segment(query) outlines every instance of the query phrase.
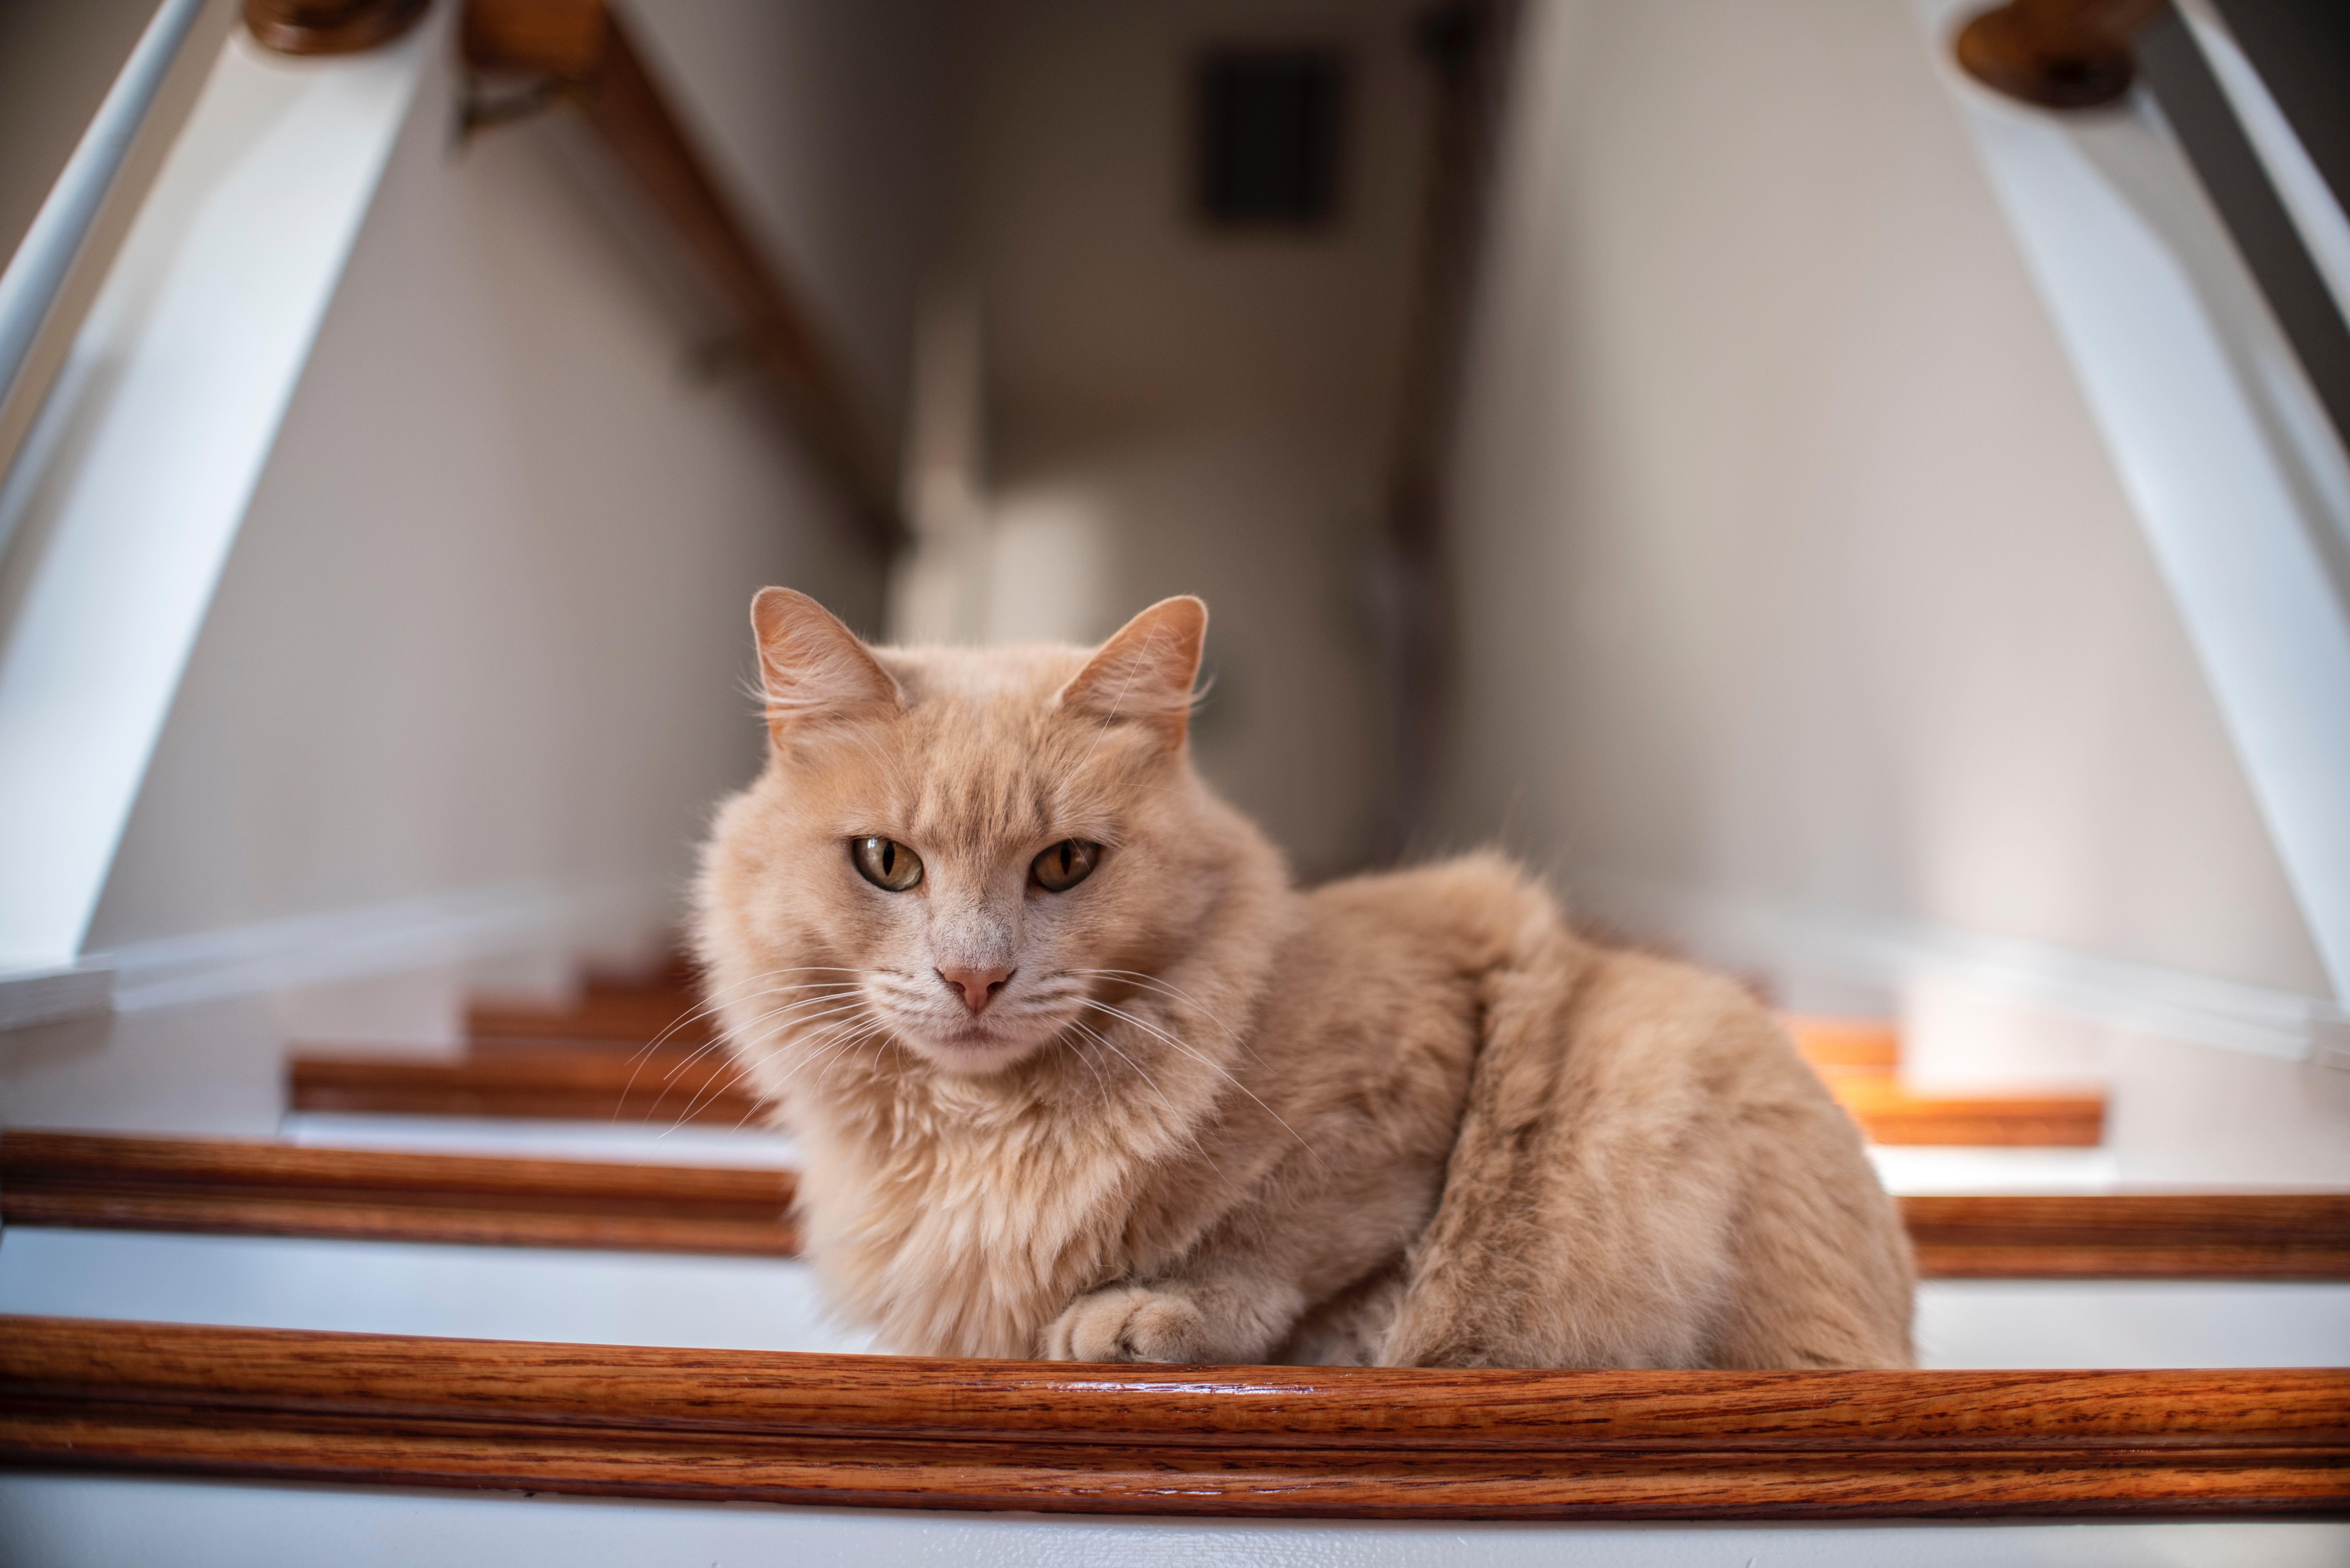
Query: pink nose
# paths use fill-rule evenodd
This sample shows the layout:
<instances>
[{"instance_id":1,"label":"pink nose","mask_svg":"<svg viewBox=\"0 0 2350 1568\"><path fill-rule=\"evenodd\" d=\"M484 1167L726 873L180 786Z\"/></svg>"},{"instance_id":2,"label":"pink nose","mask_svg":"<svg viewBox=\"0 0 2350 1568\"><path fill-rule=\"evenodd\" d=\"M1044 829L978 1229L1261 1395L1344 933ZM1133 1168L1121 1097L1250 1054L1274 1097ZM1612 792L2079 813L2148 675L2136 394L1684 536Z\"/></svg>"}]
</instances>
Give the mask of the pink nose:
<instances>
[{"instance_id":1,"label":"pink nose","mask_svg":"<svg viewBox=\"0 0 2350 1568\"><path fill-rule=\"evenodd\" d=\"M1003 989L1014 971L1009 969L944 968L936 971L942 981L957 990L966 1007L975 1015L982 1012Z\"/></svg>"}]
</instances>

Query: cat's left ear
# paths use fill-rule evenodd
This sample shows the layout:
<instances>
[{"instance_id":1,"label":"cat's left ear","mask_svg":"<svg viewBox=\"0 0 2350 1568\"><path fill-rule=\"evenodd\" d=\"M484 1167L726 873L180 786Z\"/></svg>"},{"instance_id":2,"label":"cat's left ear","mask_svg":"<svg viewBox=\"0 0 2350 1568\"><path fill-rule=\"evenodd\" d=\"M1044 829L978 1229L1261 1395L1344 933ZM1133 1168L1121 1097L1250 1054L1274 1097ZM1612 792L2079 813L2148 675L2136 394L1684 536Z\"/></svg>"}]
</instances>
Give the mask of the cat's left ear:
<instances>
[{"instance_id":1,"label":"cat's left ear","mask_svg":"<svg viewBox=\"0 0 2350 1568\"><path fill-rule=\"evenodd\" d=\"M1171 744L1180 743L1185 734L1202 653L1208 610L1199 597L1182 596L1165 599L1141 612L1099 648L1083 670L1062 689L1055 701L1061 707L1111 721L1133 721L1159 726Z\"/></svg>"}]
</instances>

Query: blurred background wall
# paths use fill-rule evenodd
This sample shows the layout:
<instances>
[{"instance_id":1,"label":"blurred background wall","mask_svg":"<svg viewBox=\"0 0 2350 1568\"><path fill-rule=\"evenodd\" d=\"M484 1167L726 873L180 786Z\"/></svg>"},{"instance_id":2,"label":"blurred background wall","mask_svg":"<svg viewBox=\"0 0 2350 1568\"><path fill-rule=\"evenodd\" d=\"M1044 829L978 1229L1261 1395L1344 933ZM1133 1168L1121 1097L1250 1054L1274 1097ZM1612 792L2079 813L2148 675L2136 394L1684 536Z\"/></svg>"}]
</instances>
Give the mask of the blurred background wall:
<instances>
[{"instance_id":1,"label":"blurred background wall","mask_svg":"<svg viewBox=\"0 0 2350 1568\"><path fill-rule=\"evenodd\" d=\"M1455 520L1466 606L1445 826L1459 839L1502 831L1603 900L1610 889L1877 911L2320 994L2325 980L2194 658L1993 196L1931 74L1930 40L1896 6L1867 0L1784 0L1767 8L1707 0L1556 0L1529 13L1463 437Z\"/></svg>"},{"instance_id":2,"label":"blurred background wall","mask_svg":"<svg viewBox=\"0 0 2350 1568\"><path fill-rule=\"evenodd\" d=\"M634 1L619 10L769 256L800 286L872 426L905 462L920 548L889 564L868 548L725 344L726 319L565 113L456 138L459 67L442 58L408 124L288 415L122 843L88 947L149 952L382 912L480 927L420 1002L281 1012L283 1027L430 1035L466 984L559 985L584 960L650 957L669 937L706 811L758 764L743 607L766 582L806 588L868 633L974 640L1096 638L1167 593L1209 599L1212 690L1195 732L1202 768L1317 878L1375 865L1396 845L1394 609L1393 502L1439 103L1409 0ZM1451 615L1432 807L1404 826L1409 855L1499 841L1555 877L1583 912L1742 971L1791 1006L1903 1015L1921 1079L2113 1084L2115 1138L2141 1177L2350 1179L2350 1075L1990 992L1927 950L1996 947L2007 969L2144 979L2288 1014L2326 996L2325 976L2199 668L1950 94L1931 27L1898 0L1523 0L1498 131L1443 511ZM1335 50L1347 83L1335 211L1315 225L1232 229L1201 220L1193 97L1206 50L1234 46Z\"/></svg>"},{"instance_id":3,"label":"blurred background wall","mask_svg":"<svg viewBox=\"0 0 2350 1568\"><path fill-rule=\"evenodd\" d=\"M754 381L698 374L693 359L720 320L570 121L552 115L456 140L454 59L442 61L408 124L299 387L140 797L89 940L94 950L404 900L511 896L522 908L565 911L548 929L506 939L561 954L649 957L667 940L706 811L756 768L763 739L748 695L748 596L767 581L801 585L867 628L879 626L883 562L850 539L838 501L786 441ZM635 18L652 58L769 246L803 279L876 422L893 428L902 402L914 276L928 213L934 62L923 5L728 6L651 5Z\"/></svg>"},{"instance_id":4,"label":"blurred background wall","mask_svg":"<svg viewBox=\"0 0 2350 1568\"><path fill-rule=\"evenodd\" d=\"M990 539L971 633L993 639L1101 638L1145 603L1186 591L1209 601L1211 693L1195 732L1201 765L1316 877L1359 868L1375 833L1378 706L1375 615L1381 511L1415 279L1430 125L1430 85L1410 45L1411 0L1211 0L1107 6L1082 0L981 0L961 11L951 220L937 262L941 291L975 309ZM1326 48L1347 71L1336 211L1327 222L1292 227L1215 227L1199 210L1194 74L1209 47Z\"/></svg>"},{"instance_id":5,"label":"blurred background wall","mask_svg":"<svg viewBox=\"0 0 2350 1568\"><path fill-rule=\"evenodd\" d=\"M2008 970L2068 969L2087 955L2315 998L2328 984L2208 687L2002 214L1935 74L1933 36L1899 6L1869 0L1543 0L1526 11L1458 452L1452 524L1461 600L1458 673L1440 829L1451 843L1498 836L1555 873L1585 911L1745 969L1797 1008L1906 1013L1905 1067L1928 1080L2126 1084L2113 1136L2147 1179L2228 1177L2294 1158L2332 1179L2345 1173L2339 1078L2020 1001L1937 970L1928 947L1955 932L2018 945ZM1804 944L1807 920L1845 940Z\"/></svg>"}]
</instances>

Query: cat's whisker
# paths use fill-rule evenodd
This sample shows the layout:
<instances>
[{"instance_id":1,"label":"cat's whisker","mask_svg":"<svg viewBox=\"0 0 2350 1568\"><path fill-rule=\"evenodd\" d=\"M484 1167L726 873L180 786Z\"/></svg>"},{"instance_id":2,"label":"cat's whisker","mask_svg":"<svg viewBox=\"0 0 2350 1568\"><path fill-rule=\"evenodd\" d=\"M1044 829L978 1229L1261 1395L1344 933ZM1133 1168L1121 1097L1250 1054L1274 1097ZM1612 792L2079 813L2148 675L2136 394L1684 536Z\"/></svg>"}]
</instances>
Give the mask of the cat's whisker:
<instances>
[{"instance_id":1,"label":"cat's whisker","mask_svg":"<svg viewBox=\"0 0 2350 1568\"><path fill-rule=\"evenodd\" d=\"M806 1056L790 1069L775 1085L776 1095L802 1072L809 1068L836 1062L856 1046L887 1034L887 1026L878 1021L870 1021L862 1029L851 1029L821 1049Z\"/></svg>"},{"instance_id":2,"label":"cat's whisker","mask_svg":"<svg viewBox=\"0 0 2350 1568\"><path fill-rule=\"evenodd\" d=\"M1096 1080L1098 1093L1102 1097L1107 1098L1109 1093L1107 1081L1103 1075L1098 1065L1080 1049L1072 1051L1076 1057L1087 1066Z\"/></svg>"},{"instance_id":3,"label":"cat's whisker","mask_svg":"<svg viewBox=\"0 0 2350 1568\"><path fill-rule=\"evenodd\" d=\"M1127 1064L1150 1090L1160 1098L1171 1116L1180 1119L1180 1113L1147 1070L1104 1035L1080 1022L1073 1020L1070 1026L1117 1055Z\"/></svg>"},{"instance_id":4,"label":"cat's whisker","mask_svg":"<svg viewBox=\"0 0 2350 1568\"><path fill-rule=\"evenodd\" d=\"M632 1061L648 1058L681 1029L708 1018L721 1008L748 988L784 974L833 971L861 974L870 971L860 970L838 970L838 966L782 966L745 978L705 994L702 1001L666 1026L632 1054ZM809 981L801 986L771 988L776 992L845 982L836 981Z\"/></svg>"},{"instance_id":5,"label":"cat's whisker","mask_svg":"<svg viewBox=\"0 0 2350 1568\"><path fill-rule=\"evenodd\" d=\"M750 1038L776 1032L772 1026L781 1023L797 1011L847 1002L863 1001L860 988L827 985L816 995L796 998L779 1004L744 1021L733 1031L733 1038Z\"/></svg>"},{"instance_id":6,"label":"cat's whisker","mask_svg":"<svg viewBox=\"0 0 2350 1568\"><path fill-rule=\"evenodd\" d=\"M673 1126L686 1125L702 1101L702 1095L707 1092L712 1101L739 1087L751 1078L757 1068L764 1067L783 1053L779 1050L769 1050L755 1063L739 1063L733 1073L699 1092L681 1113ZM815 1038L821 1041L825 1033L837 1030L851 1030L863 1020L848 1019L820 1031ZM770 1100L762 1097L734 1124L737 1131L750 1116L757 1114ZM777 1090L801 1069L795 1065L777 1085ZM816 1054L819 1058L826 1053L820 1050Z\"/></svg>"},{"instance_id":7,"label":"cat's whisker","mask_svg":"<svg viewBox=\"0 0 2350 1568\"><path fill-rule=\"evenodd\" d=\"M1291 1125L1229 1070L1170 1033L1129 1012L1097 1000L1087 999L1083 1004L1121 1019L1152 1034L1221 1075L1250 1099L1295 1140L1307 1154L1327 1168L1327 1162Z\"/></svg>"},{"instance_id":8,"label":"cat's whisker","mask_svg":"<svg viewBox=\"0 0 2350 1568\"><path fill-rule=\"evenodd\" d=\"M707 1017L747 989L784 974L835 971L862 974L867 971L842 969L838 966L781 966L739 980L726 986L704 992L702 1000L662 1030L650 1044L658 1045L681 1028Z\"/></svg>"},{"instance_id":9,"label":"cat's whisker","mask_svg":"<svg viewBox=\"0 0 2350 1568\"><path fill-rule=\"evenodd\" d=\"M707 1097L713 1102L739 1083L746 1069L738 1066L733 1076L706 1082L696 1090L681 1115L689 1118ZM798 1023L804 1024L845 1012L850 1012L861 1006L861 999L851 1001L828 1012L812 1014ZM815 998L793 1005L811 1005L826 1002L839 1002L839 998ZM687 1064L681 1064L667 1075L671 1083ZM656 1097L655 1106L667 1096L665 1088L660 1096Z\"/></svg>"},{"instance_id":10,"label":"cat's whisker","mask_svg":"<svg viewBox=\"0 0 2350 1568\"><path fill-rule=\"evenodd\" d=\"M1161 1100L1178 1118L1177 1130L1180 1131L1185 1144L1196 1154L1204 1159L1209 1158L1200 1137L1201 1128L1196 1125L1183 1125L1180 1115L1148 1071L1101 1033L1081 1023L1073 1021L1071 1026L1123 1060Z\"/></svg>"},{"instance_id":11,"label":"cat's whisker","mask_svg":"<svg viewBox=\"0 0 2350 1568\"><path fill-rule=\"evenodd\" d=\"M842 1001L856 995L856 987L844 988L836 982L820 982L805 987L789 988L818 991L819 994L796 998L758 1014L727 1034L717 1036L697 1047L685 1057L680 1065L689 1065L712 1051L724 1048L730 1039L748 1033L755 1033L773 1022L786 1017L795 1010Z\"/></svg>"},{"instance_id":12,"label":"cat's whisker","mask_svg":"<svg viewBox=\"0 0 2350 1568\"><path fill-rule=\"evenodd\" d=\"M1158 977L1133 971L1110 969L1072 969L1067 973L1115 979L1139 985L1182 1002L1196 1011L1237 1043L1241 1037L1217 1015L1188 992Z\"/></svg>"},{"instance_id":13,"label":"cat's whisker","mask_svg":"<svg viewBox=\"0 0 2350 1568\"><path fill-rule=\"evenodd\" d=\"M694 1049L681 1061L672 1064L664 1075L664 1082L673 1083L681 1073L712 1053L727 1047L727 1037L721 1035ZM825 996L804 998L770 1012L755 1023L777 1016L795 1007L838 1000L843 992L834 990ZM652 1058L650 1046L637 1054L623 1096L632 1091L639 1076ZM808 988L813 989L816 985L837 986L838 982L813 982ZM654 1101L656 1107L666 1094L665 1089Z\"/></svg>"}]
</instances>

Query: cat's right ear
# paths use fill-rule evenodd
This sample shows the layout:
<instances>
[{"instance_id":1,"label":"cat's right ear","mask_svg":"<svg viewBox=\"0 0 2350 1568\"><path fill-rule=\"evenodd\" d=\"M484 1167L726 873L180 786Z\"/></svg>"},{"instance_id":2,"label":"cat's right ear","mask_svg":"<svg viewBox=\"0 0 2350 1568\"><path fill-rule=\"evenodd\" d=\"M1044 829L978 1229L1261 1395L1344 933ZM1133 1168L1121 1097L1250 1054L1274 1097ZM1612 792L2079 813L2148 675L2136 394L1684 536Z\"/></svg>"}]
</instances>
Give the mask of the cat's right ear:
<instances>
[{"instance_id":1,"label":"cat's right ear","mask_svg":"<svg viewBox=\"0 0 2350 1568\"><path fill-rule=\"evenodd\" d=\"M752 618L758 644L765 717L772 739L780 746L795 726L828 720L879 716L903 710L903 695L893 678L879 665L865 644L843 623L807 595L773 586L761 591L753 601Z\"/></svg>"}]
</instances>

